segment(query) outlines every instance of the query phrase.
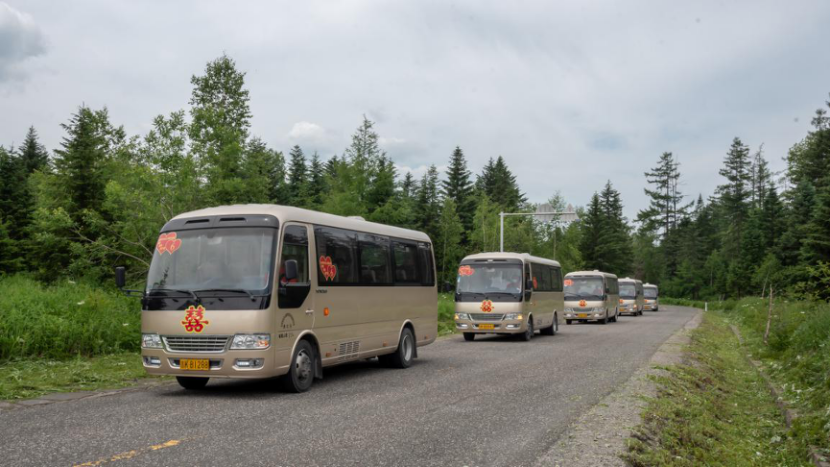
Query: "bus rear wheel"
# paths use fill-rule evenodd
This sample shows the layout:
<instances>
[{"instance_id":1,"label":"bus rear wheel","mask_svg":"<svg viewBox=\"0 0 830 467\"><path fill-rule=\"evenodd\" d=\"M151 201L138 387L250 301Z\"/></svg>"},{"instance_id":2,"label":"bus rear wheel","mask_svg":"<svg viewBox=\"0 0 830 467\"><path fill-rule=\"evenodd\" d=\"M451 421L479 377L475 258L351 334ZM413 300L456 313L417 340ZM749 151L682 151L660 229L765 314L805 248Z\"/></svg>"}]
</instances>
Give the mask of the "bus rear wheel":
<instances>
[{"instance_id":1,"label":"bus rear wheel","mask_svg":"<svg viewBox=\"0 0 830 467\"><path fill-rule=\"evenodd\" d=\"M176 376L177 381L182 388L189 390L194 390L203 389L209 381L209 378L201 377L190 377Z\"/></svg>"},{"instance_id":2,"label":"bus rear wheel","mask_svg":"<svg viewBox=\"0 0 830 467\"><path fill-rule=\"evenodd\" d=\"M474 341L475 337L475 333L463 333L464 340L467 341Z\"/></svg>"},{"instance_id":3,"label":"bus rear wheel","mask_svg":"<svg viewBox=\"0 0 830 467\"><path fill-rule=\"evenodd\" d=\"M282 377L282 383L285 390L294 393L299 393L307 391L312 386L315 375L316 359L314 350L311 344L306 340L301 340L297 345L292 358L291 365L287 374Z\"/></svg>"},{"instance_id":4,"label":"bus rear wheel","mask_svg":"<svg viewBox=\"0 0 830 467\"><path fill-rule=\"evenodd\" d=\"M554 320L550 327L544 328L540 330L540 334L550 336L555 335L558 329L558 319L557 315L554 315Z\"/></svg>"},{"instance_id":5,"label":"bus rear wheel","mask_svg":"<svg viewBox=\"0 0 830 467\"><path fill-rule=\"evenodd\" d=\"M402 330L397 350L391 354L380 356L379 359L383 365L395 368L404 369L410 367L414 358L415 350L415 340L412 331L407 327Z\"/></svg>"}]
</instances>

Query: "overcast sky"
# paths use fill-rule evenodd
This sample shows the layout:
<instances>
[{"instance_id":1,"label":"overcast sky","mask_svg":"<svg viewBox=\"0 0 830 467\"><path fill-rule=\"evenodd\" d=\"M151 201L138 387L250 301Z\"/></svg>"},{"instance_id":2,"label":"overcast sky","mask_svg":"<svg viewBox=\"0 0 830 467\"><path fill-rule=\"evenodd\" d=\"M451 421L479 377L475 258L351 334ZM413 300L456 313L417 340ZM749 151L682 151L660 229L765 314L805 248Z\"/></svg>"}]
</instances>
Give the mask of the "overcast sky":
<instances>
[{"instance_id":1,"label":"overcast sky","mask_svg":"<svg viewBox=\"0 0 830 467\"><path fill-rule=\"evenodd\" d=\"M755 149L762 143L773 168L781 170L787 149L806 135L814 109L823 106L830 90L830 1L563 2L449 1L311 1L277 2L0 0L0 145L18 144L33 124L50 150L56 148L63 135L60 125L83 103L93 108L108 107L112 121L132 134L146 134L153 117L187 107L191 75L202 73L206 62L226 52L245 73L253 110L252 131L280 151L299 143L308 154L316 150L325 158L341 153L364 114L375 121L385 149L401 169L421 175L428 163L444 167L455 145L461 146L476 174L490 157L504 156L530 201L543 202L558 190L574 205L583 205L609 178L622 193L629 218L646 205L643 172L654 165L662 151L672 151L681 160L685 193L708 196L720 181L717 171L734 135Z\"/></svg>"}]
</instances>

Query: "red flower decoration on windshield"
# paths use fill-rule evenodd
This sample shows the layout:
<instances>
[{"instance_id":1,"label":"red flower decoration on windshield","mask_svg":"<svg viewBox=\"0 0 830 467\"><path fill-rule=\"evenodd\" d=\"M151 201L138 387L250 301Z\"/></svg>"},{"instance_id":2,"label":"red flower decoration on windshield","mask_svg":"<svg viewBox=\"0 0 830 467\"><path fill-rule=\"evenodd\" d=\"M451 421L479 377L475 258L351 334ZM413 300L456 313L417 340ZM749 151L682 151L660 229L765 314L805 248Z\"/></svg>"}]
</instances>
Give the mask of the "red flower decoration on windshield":
<instances>
[{"instance_id":1,"label":"red flower decoration on windshield","mask_svg":"<svg viewBox=\"0 0 830 467\"><path fill-rule=\"evenodd\" d=\"M177 239L177 234L174 232L166 234L161 234L157 242L156 247L157 251L161 254L167 253L172 254L180 248L182 243L182 239Z\"/></svg>"},{"instance_id":2,"label":"red flower decoration on windshield","mask_svg":"<svg viewBox=\"0 0 830 467\"><path fill-rule=\"evenodd\" d=\"M206 326L210 324L210 321L205 319L204 316L205 309L201 304L197 307L190 305L185 311L185 319L181 323L188 333L199 333L203 331Z\"/></svg>"}]
</instances>

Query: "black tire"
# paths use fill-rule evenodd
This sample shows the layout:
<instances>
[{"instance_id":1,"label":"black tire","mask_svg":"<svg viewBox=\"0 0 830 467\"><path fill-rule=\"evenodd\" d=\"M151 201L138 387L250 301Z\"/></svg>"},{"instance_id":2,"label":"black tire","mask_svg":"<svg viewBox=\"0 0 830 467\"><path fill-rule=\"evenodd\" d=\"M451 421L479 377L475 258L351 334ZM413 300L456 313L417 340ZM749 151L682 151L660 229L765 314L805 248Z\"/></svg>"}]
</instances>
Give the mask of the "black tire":
<instances>
[{"instance_id":1,"label":"black tire","mask_svg":"<svg viewBox=\"0 0 830 467\"><path fill-rule=\"evenodd\" d=\"M605 316L603 319L599 320L600 323L604 325L608 324L609 321L608 312L606 309Z\"/></svg>"},{"instance_id":2,"label":"black tire","mask_svg":"<svg viewBox=\"0 0 830 467\"><path fill-rule=\"evenodd\" d=\"M412 331L407 327L403 329L403 330L399 339L398 347L394 353L387 355L384 363L391 368L405 369L411 366L414 359L416 342Z\"/></svg>"},{"instance_id":3,"label":"black tire","mask_svg":"<svg viewBox=\"0 0 830 467\"><path fill-rule=\"evenodd\" d=\"M475 333L463 333L464 340L469 342L470 341L474 341L475 339Z\"/></svg>"},{"instance_id":4,"label":"black tire","mask_svg":"<svg viewBox=\"0 0 830 467\"><path fill-rule=\"evenodd\" d=\"M528 319L527 323L527 327L525 331L521 336L521 340L526 342L531 340L532 339L534 334L533 321L532 319Z\"/></svg>"},{"instance_id":5,"label":"black tire","mask_svg":"<svg viewBox=\"0 0 830 467\"><path fill-rule=\"evenodd\" d=\"M287 374L282 377L282 384L285 391L295 393L301 393L307 391L312 386L315 376L315 371L317 364L317 356L311 344L306 340L301 340L296 347L291 361L291 365Z\"/></svg>"},{"instance_id":6,"label":"black tire","mask_svg":"<svg viewBox=\"0 0 830 467\"><path fill-rule=\"evenodd\" d=\"M572 320L568 319L565 320L566 324L566 325L570 325L572 324Z\"/></svg>"},{"instance_id":7,"label":"black tire","mask_svg":"<svg viewBox=\"0 0 830 467\"><path fill-rule=\"evenodd\" d=\"M615 314L613 318L612 317L610 321L616 323L618 320L619 315L619 311L617 310L616 309Z\"/></svg>"},{"instance_id":8,"label":"black tire","mask_svg":"<svg viewBox=\"0 0 830 467\"><path fill-rule=\"evenodd\" d=\"M196 390L203 389L210 379L206 377L190 377L176 376L177 381L182 388L189 390Z\"/></svg>"},{"instance_id":9,"label":"black tire","mask_svg":"<svg viewBox=\"0 0 830 467\"><path fill-rule=\"evenodd\" d=\"M558 318L556 314L555 313L553 323L548 327L540 330L540 334L550 336L555 335L558 330Z\"/></svg>"}]
</instances>

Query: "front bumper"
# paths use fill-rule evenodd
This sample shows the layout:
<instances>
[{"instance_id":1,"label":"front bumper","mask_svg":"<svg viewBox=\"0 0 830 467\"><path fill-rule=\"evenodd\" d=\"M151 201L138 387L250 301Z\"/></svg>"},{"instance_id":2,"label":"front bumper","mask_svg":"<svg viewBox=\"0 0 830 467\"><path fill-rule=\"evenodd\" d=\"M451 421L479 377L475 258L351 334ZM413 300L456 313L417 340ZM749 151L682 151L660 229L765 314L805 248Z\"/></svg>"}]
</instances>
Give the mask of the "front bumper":
<instances>
[{"instance_id":1,"label":"front bumper","mask_svg":"<svg viewBox=\"0 0 830 467\"><path fill-rule=\"evenodd\" d=\"M566 312L564 316L566 320L579 321L591 321L602 320L606 316L605 312L583 311L576 310L572 312Z\"/></svg>"},{"instance_id":2,"label":"front bumper","mask_svg":"<svg viewBox=\"0 0 830 467\"><path fill-rule=\"evenodd\" d=\"M526 332L526 324L524 320L481 321L467 320L455 320L456 330L465 333L475 333L486 334L490 333L505 334L514 334Z\"/></svg>"},{"instance_id":3,"label":"front bumper","mask_svg":"<svg viewBox=\"0 0 830 467\"><path fill-rule=\"evenodd\" d=\"M171 352L164 349L141 348L142 364L149 375L164 375L217 378L243 378L247 379L266 378L283 375L288 372L291 350L287 349L278 350L273 348L262 350L231 350L218 353L180 352ZM182 359L203 360L209 360L209 370L189 370L180 368ZM242 366L243 361L249 361L252 365Z\"/></svg>"}]
</instances>

